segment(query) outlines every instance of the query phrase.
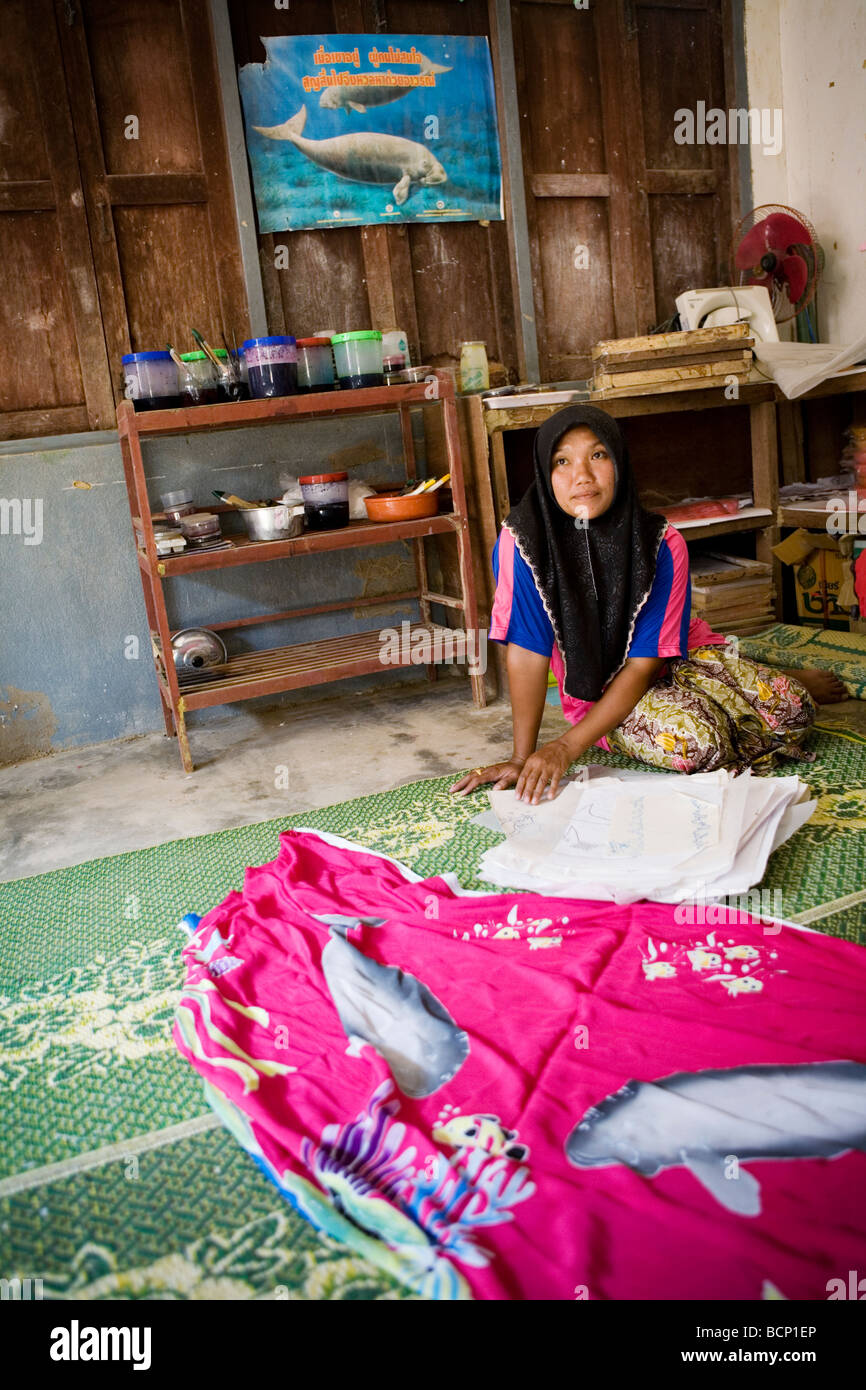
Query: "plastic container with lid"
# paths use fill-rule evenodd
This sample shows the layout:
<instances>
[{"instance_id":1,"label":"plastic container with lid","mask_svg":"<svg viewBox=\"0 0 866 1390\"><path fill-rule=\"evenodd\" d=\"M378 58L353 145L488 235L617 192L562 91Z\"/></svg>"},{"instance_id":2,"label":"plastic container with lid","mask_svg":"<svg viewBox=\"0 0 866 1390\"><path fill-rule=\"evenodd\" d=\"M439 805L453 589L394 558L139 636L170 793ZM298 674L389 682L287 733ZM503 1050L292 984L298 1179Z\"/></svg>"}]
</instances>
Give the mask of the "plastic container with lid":
<instances>
[{"instance_id":1,"label":"plastic container with lid","mask_svg":"<svg viewBox=\"0 0 866 1390\"><path fill-rule=\"evenodd\" d=\"M382 333L376 330L365 330L337 334L331 339L340 386L344 388L358 388L380 386L384 384Z\"/></svg>"},{"instance_id":2,"label":"plastic container with lid","mask_svg":"<svg viewBox=\"0 0 866 1390\"><path fill-rule=\"evenodd\" d=\"M194 512L181 517L181 528L183 535L191 545L199 544L215 540L220 538L221 532L219 516L212 513Z\"/></svg>"},{"instance_id":3,"label":"plastic container with lid","mask_svg":"<svg viewBox=\"0 0 866 1390\"><path fill-rule=\"evenodd\" d=\"M318 531L341 528L349 524L348 474L344 472L308 475L298 479L304 504L305 520L309 529Z\"/></svg>"},{"instance_id":4,"label":"plastic container with lid","mask_svg":"<svg viewBox=\"0 0 866 1390\"><path fill-rule=\"evenodd\" d=\"M180 522L181 518L196 511L196 506L192 499L192 494L186 490L176 490L160 494L160 501L168 522Z\"/></svg>"},{"instance_id":5,"label":"plastic container with lid","mask_svg":"<svg viewBox=\"0 0 866 1390\"><path fill-rule=\"evenodd\" d=\"M298 372L296 339L290 335L253 338L243 343L242 350L248 373L250 395L257 399L291 395L297 392Z\"/></svg>"},{"instance_id":6,"label":"plastic container with lid","mask_svg":"<svg viewBox=\"0 0 866 1390\"><path fill-rule=\"evenodd\" d=\"M489 368L485 344L479 341L468 341L461 344L460 363L460 391L466 394L490 389Z\"/></svg>"},{"instance_id":7,"label":"plastic container with lid","mask_svg":"<svg viewBox=\"0 0 866 1390\"><path fill-rule=\"evenodd\" d=\"M311 337L297 340L298 360L298 379L297 389L299 393L314 392L333 389L335 385L334 365L330 338L322 337Z\"/></svg>"},{"instance_id":8,"label":"plastic container with lid","mask_svg":"<svg viewBox=\"0 0 866 1390\"><path fill-rule=\"evenodd\" d=\"M175 408L180 405L177 369L169 351L143 351L124 355L121 360L124 374L124 395L131 400L136 411Z\"/></svg>"}]
</instances>

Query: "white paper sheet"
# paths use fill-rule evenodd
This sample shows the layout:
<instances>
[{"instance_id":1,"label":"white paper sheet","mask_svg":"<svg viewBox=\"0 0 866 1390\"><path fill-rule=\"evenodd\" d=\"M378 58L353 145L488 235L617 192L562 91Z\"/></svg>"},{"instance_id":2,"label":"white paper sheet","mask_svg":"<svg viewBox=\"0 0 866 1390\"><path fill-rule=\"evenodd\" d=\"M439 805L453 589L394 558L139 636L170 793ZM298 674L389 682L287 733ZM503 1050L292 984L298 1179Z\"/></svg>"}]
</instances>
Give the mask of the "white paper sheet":
<instances>
[{"instance_id":1,"label":"white paper sheet","mask_svg":"<svg viewBox=\"0 0 866 1390\"><path fill-rule=\"evenodd\" d=\"M514 791L491 792L490 800L507 839L482 855L478 875L499 886L627 903L644 897L673 903L701 895L708 899L747 892L762 879L770 853L810 818L816 803L802 801L808 790L798 777L756 778L749 771L737 777L722 771L679 779L639 773L596 775L584 782L572 783L556 798L533 807L517 801Z\"/></svg>"}]
</instances>

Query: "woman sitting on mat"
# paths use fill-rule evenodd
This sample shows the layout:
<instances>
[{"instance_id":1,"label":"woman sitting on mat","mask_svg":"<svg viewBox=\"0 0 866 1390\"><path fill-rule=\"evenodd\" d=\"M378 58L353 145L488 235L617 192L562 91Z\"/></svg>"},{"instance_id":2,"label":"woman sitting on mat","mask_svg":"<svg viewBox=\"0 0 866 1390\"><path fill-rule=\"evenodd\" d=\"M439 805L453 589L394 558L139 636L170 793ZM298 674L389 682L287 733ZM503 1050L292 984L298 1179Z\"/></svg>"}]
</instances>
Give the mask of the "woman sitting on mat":
<instances>
[{"instance_id":1,"label":"woman sitting on mat","mask_svg":"<svg viewBox=\"0 0 866 1390\"><path fill-rule=\"evenodd\" d=\"M535 481L503 526L493 557L497 585L489 636L507 645L506 659L513 719L513 752L510 760L468 773L450 789L465 794L488 782L501 789L516 783L518 797L536 804L548 787L553 796L569 766L595 744L648 765L688 773L725 768L767 770L781 758L809 759L801 746L816 716L816 704L845 698L845 689L834 675L821 671L776 672L737 654L736 646L699 619L690 621L689 551L681 534L663 518L640 507L622 436L614 419L595 407L578 405L560 411L538 428L534 451ZM551 666L558 682L563 712L573 727L536 751Z\"/></svg>"}]
</instances>

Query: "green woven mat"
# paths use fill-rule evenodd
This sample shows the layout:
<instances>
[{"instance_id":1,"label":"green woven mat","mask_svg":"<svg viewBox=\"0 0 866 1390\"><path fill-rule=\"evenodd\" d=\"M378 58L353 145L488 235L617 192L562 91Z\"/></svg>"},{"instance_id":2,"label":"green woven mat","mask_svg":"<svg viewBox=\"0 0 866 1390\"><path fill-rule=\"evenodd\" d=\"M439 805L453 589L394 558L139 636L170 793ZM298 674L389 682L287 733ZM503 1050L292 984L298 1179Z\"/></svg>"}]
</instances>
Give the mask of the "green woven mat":
<instances>
[{"instance_id":1,"label":"green woven mat","mask_svg":"<svg viewBox=\"0 0 866 1390\"><path fill-rule=\"evenodd\" d=\"M796 625L776 624L758 635L740 638L740 650L752 659L778 666L801 670L813 667L833 671L845 685L851 698L866 700L866 635Z\"/></svg>"},{"instance_id":2,"label":"green woven mat","mask_svg":"<svg viewBox=\"0 0 866 1390\"><path fill-rule=\"evenodd\" d=\"M346 1248L318 1236L292 1212L233 1141L215 1128L196 1075L174 1049L169 1031L182 980L180 919L187 910L202 913L242 885L244 868L276 857L279 831L301 824L339 834L402 860L422 876L453 869L467 888L486 887L474 874L479 857L498 837L469 823L487 803L481 796L455 800L447 795L450 777L418 783L301 815L185 840L0 885L0 1173L0 1277L42 1278L45 1297L403 1298L401 1287ZM771 858L763 888L780 892L783 914L835 935L866 943L866 718L834 728L829 706L811 743L820 755L814 764L785 765L807 779L820 801L815 818ZM628 759L594 750L586 760L629 767Z\"/></svg>"}]
</instances>

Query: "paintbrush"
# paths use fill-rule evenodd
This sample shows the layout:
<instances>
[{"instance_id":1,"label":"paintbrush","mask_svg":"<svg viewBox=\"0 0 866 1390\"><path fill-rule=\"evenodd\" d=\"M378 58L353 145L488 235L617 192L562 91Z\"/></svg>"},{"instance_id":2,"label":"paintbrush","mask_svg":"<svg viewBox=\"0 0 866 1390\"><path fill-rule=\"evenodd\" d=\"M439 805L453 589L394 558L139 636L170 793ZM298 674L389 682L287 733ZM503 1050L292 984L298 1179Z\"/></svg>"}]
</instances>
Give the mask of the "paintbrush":
<instances>
[{"instance_id":1,"label":"paintbrush","mask_svg":"<svg viewBox=\"0 0 866 1390\"><path fill-rule=\"evenodd\" d=\"M206 354L221 376L223 375L228 376L230 372L226 363L220 361L211 347L199 332L195 328L191 328L191 333L197 343Z\"/></svg>"},{"instance_id":2,"label":"paintbrush","mask_svg":"<svg viewBox=\"0 0 866 1390\"><path fill-rule=\"evenodd\" d=\"M185 365L179 355L169 342L166 346L169 353L176 366L182 370L185 370Z\"/></svg>"},{"instance_id":3,"label":"paintbrush","mask_svg":"<svg viewBox=\"0 0 866 1390\"><path fill-rule=\"evenodd\" d=\"M251 502L240 498L236 495L217 490L213 490L212 494L221 501L230 506L242 509L257 509L267 503Z\"/></svg>"}]
</instances>

